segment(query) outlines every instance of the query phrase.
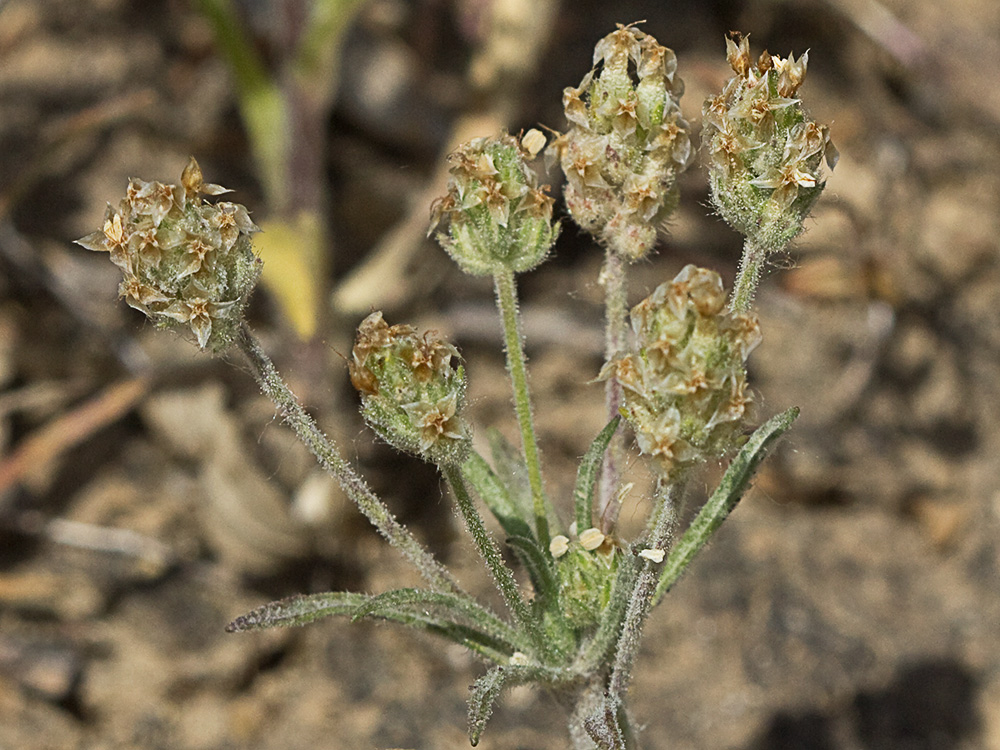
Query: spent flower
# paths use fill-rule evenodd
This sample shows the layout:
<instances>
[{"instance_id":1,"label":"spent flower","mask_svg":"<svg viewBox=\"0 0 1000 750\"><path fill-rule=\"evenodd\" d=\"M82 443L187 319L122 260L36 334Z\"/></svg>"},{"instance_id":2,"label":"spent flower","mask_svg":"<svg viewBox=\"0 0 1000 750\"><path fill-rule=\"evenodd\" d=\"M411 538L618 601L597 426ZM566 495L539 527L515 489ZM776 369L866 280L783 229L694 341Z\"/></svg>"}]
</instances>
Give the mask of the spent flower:
<instances>
[{"instance_id":1,"label":"spent flower","mask_svg":"<svg viewBox=\"0 0 1000 750\"><path fill-rule=\"evenodd\" d=\"M122 270L124 277L118 290L130 306L141 311L159 325L183 325L190 329L202 349L222 350L230 344L260 272L260 261L252 250L251 235L258 230L244 206L227 202L207 203L202 196L214 196L228 191L217 185L204 183L199 165L192 157L182 174L181 186L130 179L125 198L115 207L108 205L102 229L76 241L88 250L108 252L113 263Z\"/></svg>"},{"instance_id":2,"label":"spent flower","mask_svg":"<svg viewBox=\"0 0 1000 750\"><path fill-rule=\"evenodd\" d=\"M562 103L571 129L553 142L548 151L558 159L566 177L565 200L573 219L602 243L629 260L645 256L655 244L658 231L677 205L676 177L688 167L693 157L689 126L680 113L679 100L683 89L674 52L633 26L622 26L599 41L594 50L593 68L576 88L565 88Z\"/></svg>"}]
</instances>

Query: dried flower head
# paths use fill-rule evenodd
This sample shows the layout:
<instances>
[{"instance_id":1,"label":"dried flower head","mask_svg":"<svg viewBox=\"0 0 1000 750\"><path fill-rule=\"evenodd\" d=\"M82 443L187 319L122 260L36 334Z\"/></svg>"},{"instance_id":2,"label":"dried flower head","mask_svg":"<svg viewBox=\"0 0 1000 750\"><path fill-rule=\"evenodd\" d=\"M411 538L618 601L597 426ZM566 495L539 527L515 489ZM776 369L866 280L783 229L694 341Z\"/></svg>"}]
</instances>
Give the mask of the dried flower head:
<instances>
[{"instance_id":1,"label":"dried flower head","mask_svg":"<svg viewBox=\"0 0 1000 750\"><path fill-rule=\"evenodd\" d=\"M728 311L721 278L715 272L688 265L670 282L662 284L630 312L637 349L618 357L606 366L601 377L614 377L623 387L623 414L634 430L641 452L652 457L661 473L669 478L706 457L720 455L733 446L752 396L747 391L745 360L761 340L758 321L753 314L735 314Z\"/></svg>"},{"instance_id":2,"label":"dried flower head","mask_svg":"<svg viewBox=\"0 0 1000 750\"><path fill-rule=\"evenodd\" d=\"M352 382L362 397L362 413L366 420L383 439L398 448L418 455L438 465L454 465L462 462L468 454L470 445L467 425L460 415L466 389L464 369L454 361L460 358L456 347L435 337L429 332L420 337L412 327L405 325L388 326L379 311L368 316L359 327L349 366Z\"/></svg>"},{"instance_id":3,"label":"dried flower head","mask_svg":"<svg viewBox=\"0 0 1000 750\"><path fill-rule=\"evenodd\" d=\"M600 241L629 260L646 256L655 244L658 232L677 204L676 177L689 166L692 156L689 127L678 108L684 84L676 74L677 62L673 52L633 26L620 26L595 46L594 67L577 87L564 89L563 106L572 128L550 146L549 153L558 158L567 180L565 202L575 221Z\"/></svg>"},{"instance_id":4,"label":"dried flower head","mask_svg":"<svg viewBox=\"0 0 1000 750\"><path fill-rule=\"evenodd\" d=\"M808 52L799 58L771 56L766 51L754 62L750 56L748 37L736 36L735 40L727 37L727 58L735 74L725 85L721 93L707 100L703 108L703 148L709 169L711 192L714 205L727 222L756 245L766 248L781 249L802 231L802 224L824 187L821 165L824 159L831 170L837 162L837 152L830 139L827 127L810 120L797 94L807 70Z\"/></svg>"},{"instance_id":5,"label":"dried flower head","mask_svg":"<svg viewBox=\"0 0 1000 750\"><path fill-rule=\"evenodd\" d=\"M161 325L183 325L190 329L202 349L221 350L229 346L260 272L260 262L253 252L250 237L258 229L243 206L229 202L204 203L202 195L218 195L227 191L217 185L203 183L201 170L193 156L182 174L181 186L130 179L126 196L116 209L109 204L102 229L75 242L89 250L109 252L112 261L124 272L120 292L128 304Z\"/></svg>"},{"instance_id":6,"label":"dried flower head","mask_svg":"<svg viewBox=\"0 0 1000 750\"><path fill-rule=\"evenodd\" d=\"M555 241L559 227L552 222L553 199L546 194L547 186L538 187L535 174L525 161L541 148L537 141L540 131L529 131L529 143L525 148L513 137L507 134L494 138L477 138L465 144L449 157L452 163L447 195L433 203L431 233L441 223L447 231L437 233L437 240L465 272L475 275L491 275L506 270L517 272L528 271L542 262Z\"/></svg>"}]
</instances>

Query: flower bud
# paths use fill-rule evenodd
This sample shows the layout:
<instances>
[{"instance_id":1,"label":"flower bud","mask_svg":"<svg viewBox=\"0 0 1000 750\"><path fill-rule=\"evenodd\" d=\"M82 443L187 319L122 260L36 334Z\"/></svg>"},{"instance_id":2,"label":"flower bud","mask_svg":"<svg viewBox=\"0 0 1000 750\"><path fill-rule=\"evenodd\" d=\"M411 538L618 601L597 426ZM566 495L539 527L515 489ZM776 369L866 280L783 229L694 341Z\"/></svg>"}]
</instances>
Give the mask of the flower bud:
<instances>
[{"instance_id":1,"label":"flower bud","mask_svg":"<svg viewBox=\"0 0 1000 750\"><path fill-rule=\"evenodd\" d=\"M217 185L204 183L196 160L192 157L183 173L180 186L132 179L118 209L108 205L103 228L75 242L89 250L109 252L111 259L124 273L119 292L130 306L141 311L160 326L189 326L201 349L223 350L232 340L260 271L260 261L253 252L250 237L257 229L244 206L228 202L206 203L201 197L229 192Z\"/></svg>"},{"instance_id":2,"label":"flower bud","mask_svg":"<svg viewBox=\"0 0 1000 750\"><path fill-rule=\"evenodd\" d=\"M677 60L673 52L633 26L620 26L599 42L594 50L594 68L586 75L578 88L564 89L563 106L572 128L553 143L548 152L558 158L566 177L565 202L575 221L601 242L624 257L634 260L645 256L655 244L658 232L677 204L676 176L687 168L693 157L688 126L678 107L684 84L676 74Z\"/></svg>"},{"instance_id":3,"label":"flower bud","mask_svg":"<svg viewBox=\"0 0 1000 750\"><path fill-rule=\"evenodd\" d=\"M727 58L736 76L728 80L720 94L707 100L703 108L703 148L708 166L713 204L726 221L755 245L771 250L782 248L802 231L804 220L824 188L821 165L824 158L832 171L839 155L830 140L828 128L809 119L797 94L806 72L808 51L797 60L792 56L786 59L763 53L756 62L751 61L748 38L736 36L736 41L727 38Z\"/></svg>"},{"instance_id":4,"label":"flower bud","mask_svg":"<svg viewBox=\"0 0 1000 750\"><path fill-rule=\"evenodd\" d=\"M543 261L558 235L558 223L552 223L553 199L545 193L546 187L538 188L536 175L526 164L527 151L511 136L506 134L496 138L477 138L465 144L450 157L452 164L447 196L437 200L432 207L432 233L439 224L444 224L447 231L437 233L437 240L465 272L474 275L492 275L502 271L523 272L532 269ZM537 142L531 145L537 154Z\"/></svg>"},{"instance_id":5,"label":"flower bud","mask_svg":"<svg viewBox=\"0 0 1000 750\"><path fill-rule=\"evenodd\" d=\"M591 627L597 623L610 602L611 591L621 552L613 543L593 548L585 547L583 534L579 540L567 543L566 550L555 560L560 584L560 599L565 617L573 629L583 629Z\"/></svg>"},{"instance_id":6,"label":"flower bud","mask_svg":"<svg viewBox=\"0 0 1000 750\"><path fill-rule=\"evenodd\" d=\"M632 310L631 319L637 350L620 356L605 366L601 378L614 377L623 388L622 413L634 430L641 452L652 457L662 475L670 477L708 457L721 455L733 446L752 396L747 391L745 361L761 339L756 315L728 312L721 278L713 271L687 265L671 282L662 284Z\"/></svg>"},{"instance_id":7,"label":"flower bud","mask_svg":"<svg viewBox=\"0 0 1000 750\"><path fill-rule=\"evenodd\" d=\"M457 465L464 461L470 449L469 429L460 414L463 406L466 386L464 369L452 361L459 358L457 348L433 336L429 332L420 337L412 327L404 325L387 326L379 311L368 316L360 325L349 365L351 379L362 398L362 414L374 430L387 442L402 450L416 454L437 465Z\"/></svg>"}]
</instances>

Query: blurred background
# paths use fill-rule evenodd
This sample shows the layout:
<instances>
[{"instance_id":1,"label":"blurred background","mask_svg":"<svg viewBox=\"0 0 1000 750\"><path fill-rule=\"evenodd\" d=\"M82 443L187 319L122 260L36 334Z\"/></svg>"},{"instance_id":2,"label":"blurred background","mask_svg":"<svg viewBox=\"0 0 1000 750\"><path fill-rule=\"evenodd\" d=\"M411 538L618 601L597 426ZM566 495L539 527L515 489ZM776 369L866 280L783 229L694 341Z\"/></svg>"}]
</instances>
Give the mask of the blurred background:
<instances>
[{"instance_id":1,"label":"blurred background","mask_svg":"<svg viewBox=\"0 0 1000 750\"><path fill-rule=\"evenodd\" d=\"M490 284L463 276L426 234L430 202L444 192L448 149L469 137L538 126L565 129L560 98L589 71L593 45L617 24L635 21L678 54L686 117L697 127L702 102L727 80L724 34L748 32L753 51L809 53L809 75L800 93L817 121L829 123L841 158L804 236L774 264L757 297L765 340L750 360L760 419L796 404L803 414L741 506L650 621L631 697L649 749L1000 750L1000 246L1000 5L990 0L637 0L609 3L592 0L162 0L5 0L0 11L0 748L465 748L465 692L483 668L461 651L387 625L332 620L299 630L227 636L230 619L272 598L332 589L378 591L415 581L281 424L237 357L212 359L178 335L159 333L116 298L118 269L70 242L100 227L106 202L122 198L129 176L174 183L192 153L209 180L231 188L266 231L257 237L267 270L249 316L286 378L396 511L473 590L493 596L432 470L377 443L358 418L344 363L356 324L371 310L451 337L467 359L473 420L516 436ZM601 253L568 222L550 261L522 280L523 310L548 490L568 502L577 459L603 424L601 385ZM705 173L697 164L681 178L681 205L656 256L632 268L633 303L692 261L734 277L742 240L709 212ZM480 747L534 750L567 747L560 709L544 694L515 689L493 716ZM694 484L694 501L711 487L718 468ZM637 524L642 509L633 503L622 519Z\"/></svg>"}]
</instances>

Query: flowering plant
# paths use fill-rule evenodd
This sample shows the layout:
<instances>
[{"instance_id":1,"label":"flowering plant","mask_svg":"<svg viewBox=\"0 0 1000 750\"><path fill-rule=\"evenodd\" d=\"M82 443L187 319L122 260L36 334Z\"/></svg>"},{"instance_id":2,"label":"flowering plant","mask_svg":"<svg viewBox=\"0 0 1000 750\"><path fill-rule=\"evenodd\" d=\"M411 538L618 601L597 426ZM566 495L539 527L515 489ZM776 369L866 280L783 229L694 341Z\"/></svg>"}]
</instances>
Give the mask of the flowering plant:
<instances>
[{"instance_id":1,"label":"flowering plant","mask_svg":"<svg viewBox=\"0 0 1000 750\"><path fill-rule=\"evenodd\" d=\"M229 631L305 624L325 617L376 618L431 632L468 648L491 666L470 688L468 737L475 746L502 690L518 684L540 684L567 706L573 747L634 750L641 742L625 700L645 620L744 494L756 469L798 414L795 408L773 417L747 435L752 403L745 361L761 340L760 324L749 308L766 256L791 242L824 186L820 164L837 160L826 127L809 120L798 96L808 58L750 57L747 38L726 40L733 77L704 107L703 153L708 164L713 206L747 241L740 274L729 301L718 273L690 265L627 311L628 265L649 254L678 200L676 178L693 160L690 130L678 107L683 88L673 52L633 25L620 27L596 44L593 69L562 97L570 128L547 144L540 131L473 139L453 154L448 194L433 204L431 232L464 272L493 277L522 445L487 460L475 450L464 411L467 376L454 345L372 313L361 323L348 364L365 419L382 439L435 465L448 482L463 520L507 610L503 615L472 597L393 515L317 426L285 384L242 316L260 266L250 242L256 228L243 206L204 199L226 191L205 182L193 158L177 186L132 180L122 204L108 209L102 229L78 241L89 250L106 251L123 272L122 297L161 326L186 326L203 350L241 349L257 379L289 424L377 529L419 571L425 585L373 595L337 592L297 596L265 605L232 621ZM546 490L536 435L518 310L516 277L545 261L559 233L552 202L529 163L543 151L566 175L565 201L571 218L592 235L606 253L601 278L606 294L606 364L596 377L604 382L608 421L580 462L568 520ZM617 521L624 479L625 424L657 477L645 530L634 539L622 538ZM735 453L718 487L683 529L679 516L688 480L699 465ZM530 592L520 587L483 520L482 507L493 514L530 581ZM527 489L510 477L527 476Z\"/></svg>"}]
</instances>

